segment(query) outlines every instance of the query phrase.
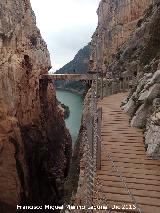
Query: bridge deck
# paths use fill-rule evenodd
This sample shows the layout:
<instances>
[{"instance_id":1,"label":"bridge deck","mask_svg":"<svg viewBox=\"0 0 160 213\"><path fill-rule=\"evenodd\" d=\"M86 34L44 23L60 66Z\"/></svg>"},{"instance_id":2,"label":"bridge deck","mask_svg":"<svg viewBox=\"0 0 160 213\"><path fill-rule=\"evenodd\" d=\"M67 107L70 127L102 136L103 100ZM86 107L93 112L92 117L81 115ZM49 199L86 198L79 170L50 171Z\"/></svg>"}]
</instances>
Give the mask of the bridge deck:
<instances>
[{"instance_id":1,"label":"bridge deck","mask_svg":"<svg viewBox=\"0 0 160 213\"><path fill-rule=\"evenodd\" d=\"M69 80L78 81L83 80L88 81L86 80L91 80L93 79L93 75L89 74L45 74L41 76L41 79L45 79L53 81L54 80Z\"/></svg>"},{"instance_id":2,"label":"bridge deck","mask_svg":"<svg viewBox=\"0 0 160 213\"><path fill-rule=\"evenodd\" d=\"M143 213L160 213L160 161L151 159L146 156L145 151L143 139L143 134L141 130L130 127L129 122L129 117L125 114L123 112L120 107L121 102L126 95L121 93L104 98L99 104L102 108L102 130L101 135L102 139L101 160L101 170L97 171L97 174L99 181L101 187L98 189L98 184L94 186L95 190L99 191L99 196L95 191L94 198L96 203L97 196L101 201L106 197L109 202L111 206L121 204L132 204L132 201L119 178L117 174L113 169L112 162L107 158L107 153L111 153L112 158L124 177L129 189L134 196L137 202L140 206ZM117 210L123 212L137 212L139 211L127 210ZM115 210L112 212L116 212Z\"/></svg>"}]
</instances>

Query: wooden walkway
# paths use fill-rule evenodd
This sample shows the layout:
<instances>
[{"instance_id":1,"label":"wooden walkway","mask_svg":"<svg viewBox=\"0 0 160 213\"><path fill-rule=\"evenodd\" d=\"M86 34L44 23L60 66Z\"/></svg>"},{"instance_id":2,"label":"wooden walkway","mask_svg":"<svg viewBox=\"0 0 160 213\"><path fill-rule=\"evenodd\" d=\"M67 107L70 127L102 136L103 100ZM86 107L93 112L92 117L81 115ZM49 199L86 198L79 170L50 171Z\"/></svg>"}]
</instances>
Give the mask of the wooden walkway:
<instances>
[{"instance_id":1,"label":"wooden walkway","mask_svg":"<svg viewBox=\"0 0 160 213\"><path fill-rule=\"evenodd\" d=\"M160 161L150 159L146 156L145 151L143 139L143 134L141 130L130 127L129 122L129 117L121 111L120 105L122 101L128 94L121 93L104 98L99 104L102 108L102 129L101 135L102 139L101 160L101 170L97 170L97 175L101 185L101 189L99 191L99 198L103 200L106 197L109 202L111 206L118 205L126 205L132 204L132 200L125 189L117 174L114 170L111 161L107 158L107 153L110 153L115 163L125 179L127 185L140 207L143 213L160 213ZM139 212L136 210L124 210L112 211L115 212ZM97 198L96 193L93 197ZM98 188L95 184L95 190ZM95 212L104 212L99 210ZM128 206L124 206L127 208Z\"/></svg>"}]
</instances>

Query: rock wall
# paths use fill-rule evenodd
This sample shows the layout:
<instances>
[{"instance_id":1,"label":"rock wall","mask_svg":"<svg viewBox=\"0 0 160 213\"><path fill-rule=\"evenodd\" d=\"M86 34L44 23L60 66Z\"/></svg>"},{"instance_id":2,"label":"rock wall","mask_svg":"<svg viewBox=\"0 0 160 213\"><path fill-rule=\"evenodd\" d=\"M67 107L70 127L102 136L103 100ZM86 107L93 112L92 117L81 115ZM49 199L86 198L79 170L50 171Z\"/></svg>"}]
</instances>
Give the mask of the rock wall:
<instances>
[{"instance_id":1,"label":"rock wall","mask_svg":"<svg viewBox=\"0 0 160 213\"><path fill-rule=\"evenodd\" d=\"M76 183L75 186L76 186L74 190L72 191L72 195L71 204L76 206L80 206L85 204L86 200L86 189L85 170L86 157L85 156L85 145L84 136L84 132L86 129L87 123L89 123L91 122L90 117L90 111L92 107L91 99L92 95L92 88L90 88L87 93L84 100L83 109L83 113L79 135L78 140L74 152L74 156L76 155L78 159L77 165L79 178ZM77 210L73 211L76 213Z\"/></svg>"},{"instance_id":2,"label":"rock wall","mask_svg":"<svg viewBox=\"0 0 160 213\"><path fill-rule=\"evenodd\" d=\"M98 26L92 38L91 47L90 69L94 72L98 70L106 74L107 78L115 79L120 81L124 81L124 79L132 79L130 86L132 83L132 89L130 94L123 106L125 112L127 112L131 117L131 125L139 128L143 128L145 132L145 142L147 154L154 158L159 158L160 154L160 139L159 141L160 127L159 115L160 109L160 77L159 73L160 67L160 29L159 25L160 19L160 0L136 1L116 1L118 0L110 1L102 0L97 11L98 15Z\"/></svg>"},{"instance_id":3,"label":"rock wall","mask_svg":"<svg viewBox=\"0 0 160 213\"><path fill-rule=\"evenodd\" d=\"M54 89L52 85L47 85L47 82L43 82L39 81L41 75L48 72L51 67L49 54L46 44L42 38L40 32L36 26L36 19L30 4L29 0L15 0L11 1L1 0L0 5L0 213L16 212L15 208L17 204L58 204L63 194L63 187L64 177L67 175L71 153L71 138L68 131L65 126L62 114L58 107Z\"/></svg>"},{"instance_id":4,"label":"rock wall","mask_svg":"<svg viewBox=\"0 0 160 213\"><path fill-rule=\"evenodd\" d=\"M109 65L114 57L114 55L118 49L129 37L133 32L137 24L140 24L139 20L141 19L144 12L147 7L151 4L152 0L101 0L97 11L98 17L98 25L96 30L92 38L91 45L90 69L90 70L95 71L100 70L106 73Z\"/></svg>"},{"instance_id":5,"label":"rock wall","mask_svg":"<svg viewBox=\"0 0 160 213\"><path fill-rule=\"evenodd\" d=\"M124 76L128 76L132 79L136 79L132 81L132 89L123 107L124 111L131 116L131 125L139 128L143 128L145 132L145 142L147 153L150 156L154 158L159 158L160 156L160 92L160 24L159 26L160 18L160 0L155 0L151 6L147 10L134 32L132 36L119 50L115 55L115 57L112 62L108 68L108 72L111 76L113 78L123 79Z\"/></svg>"}]
</instances>

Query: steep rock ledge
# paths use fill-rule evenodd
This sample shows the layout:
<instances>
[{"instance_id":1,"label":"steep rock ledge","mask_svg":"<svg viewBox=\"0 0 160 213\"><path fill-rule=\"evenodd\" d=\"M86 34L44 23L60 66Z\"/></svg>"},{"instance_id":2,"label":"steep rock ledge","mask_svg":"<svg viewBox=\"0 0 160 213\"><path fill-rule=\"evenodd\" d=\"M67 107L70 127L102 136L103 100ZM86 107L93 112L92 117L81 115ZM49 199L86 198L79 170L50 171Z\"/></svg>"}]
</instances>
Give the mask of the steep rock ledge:
<instances>
[{"instance_id":1,"label":"steep rock ledge","mask_svg":"<svg viewBox=\"0 0 160 213\"><path fill-rule=\"evenodd\" d=\"M4 213L16 212L16 204L59 204L63 194L63 183L68 171L71 154L71 138L64 122L62 112L59 110L55 94L55 90L52 85L47 85L47 82L43 82L39 81L41 75L47 72L51 67L49 54L45 43L41 36L39 31L36 26L36 19L31 7L29 0L18 0L8 1L2 0L0 3L0 92L0 212Z\"/></svg>"},{"instance_id":2,"label":"steep rock ledge","mask_svg":"<svg viewBox=\"0 0 160 213\"><path fill-rule=\"evenodd\" d=\"M128 98L123 104L124 111L128 113L131 117L131 125L139 128L143 128L145 132L145 142L147 154L154 158L160 158L160 143L159 139L160 125L159 121L160 101L160 86L159 81L160 59L160 29L159 25L160 19L160 0L152 0L139 1L135 0L131 1L119 1L115 0L111 1L101 0L97 13L98 15L98 25L91 42L91 48L90 69L93 71L99 71L105 73L108 79L113 78L119 79L121 82L125 78L136 79L132 81L132 90Z\"/></svg>"},{"instance_id":3,"label":"steep rock ledge","mask_svg":"<svg viewBox=\"0 0 160 213\"><path fill-rule=\"evenodd\" d=\"M129 1L127 0L101 0L97 11L98 17L98 25L96 30L92 37L91 46L90 69L90 70L95 71L99 71L103 70L105 74L109 65L112 61L115 56L115 54L122 44L127 41L127 39L131 36L135 29L136 25L140 25L142 20L143 14L144 12L152 2L152 0L142 0L144 1L136 0Z\"/></svg>"},{"instance_id":4,"label":"steep rock ledge","mask_svg":"<svg viewBox=\"0 0 160 213\"><path fill-rule=\"evenodd\" d=\"M92 103L91 104L92 88L90 88L87 93L84 100L82 117L81 124L81 126L79 134L75 147L72 160L75 162L73 167L75 176L74 177L72 183L71 199L70 201L72 205L76 205L77 206L81 205L85 203L86 195L85 175L85 142L83 136L84 138L84 130L86 129L87 123L89 123L91 122L90 117L90 111Z\"/></svg>"},{"instance_id":5,"label":"steep rock ledge","mask_svg":"<svg viewBox=\"0 0 160 213\"><path fill-rule=\"evenodd\" d=\"M160 49L160 29L159 25L160 19L160 1L156 0L147 10L140 24L136 29L133 35L120 49L115 58L109 67L108 71L110 75L119 78L123 78L123 76L128 76L136 80L132 82L133 86L130 94L123 107L124 111L128 113L131 117L131 125L139 128L143 128L145 132L145 142L147 153L150 156L154 158L160 158L160 142L159 138L160 130L160 120L159 116L160 110Z\"/></svg>"}]
</instances>

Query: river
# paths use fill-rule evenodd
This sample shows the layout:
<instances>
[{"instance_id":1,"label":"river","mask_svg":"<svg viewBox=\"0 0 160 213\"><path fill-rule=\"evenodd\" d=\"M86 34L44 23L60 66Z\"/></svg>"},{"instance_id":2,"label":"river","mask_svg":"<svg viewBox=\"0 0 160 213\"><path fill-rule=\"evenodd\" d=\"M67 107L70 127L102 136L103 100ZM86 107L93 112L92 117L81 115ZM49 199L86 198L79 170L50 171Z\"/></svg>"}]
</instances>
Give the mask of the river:
<instances>
[{"instance_id":1,"label":"river","mask_svg":"<svg viewBox=\"0 0 160 213\"><path fill-rule=\"evenodd\" d=\"M57 99L62 103L69 107L70 111L70 116L65 121L66 125L69 130L72 137L73 144L74 144L77 138L79 131L81 123L82 114L83 106L83 101L81 96L77 94L72 93L67 91L60 90L56 90Z\"/></svg>"}]
</instances>

